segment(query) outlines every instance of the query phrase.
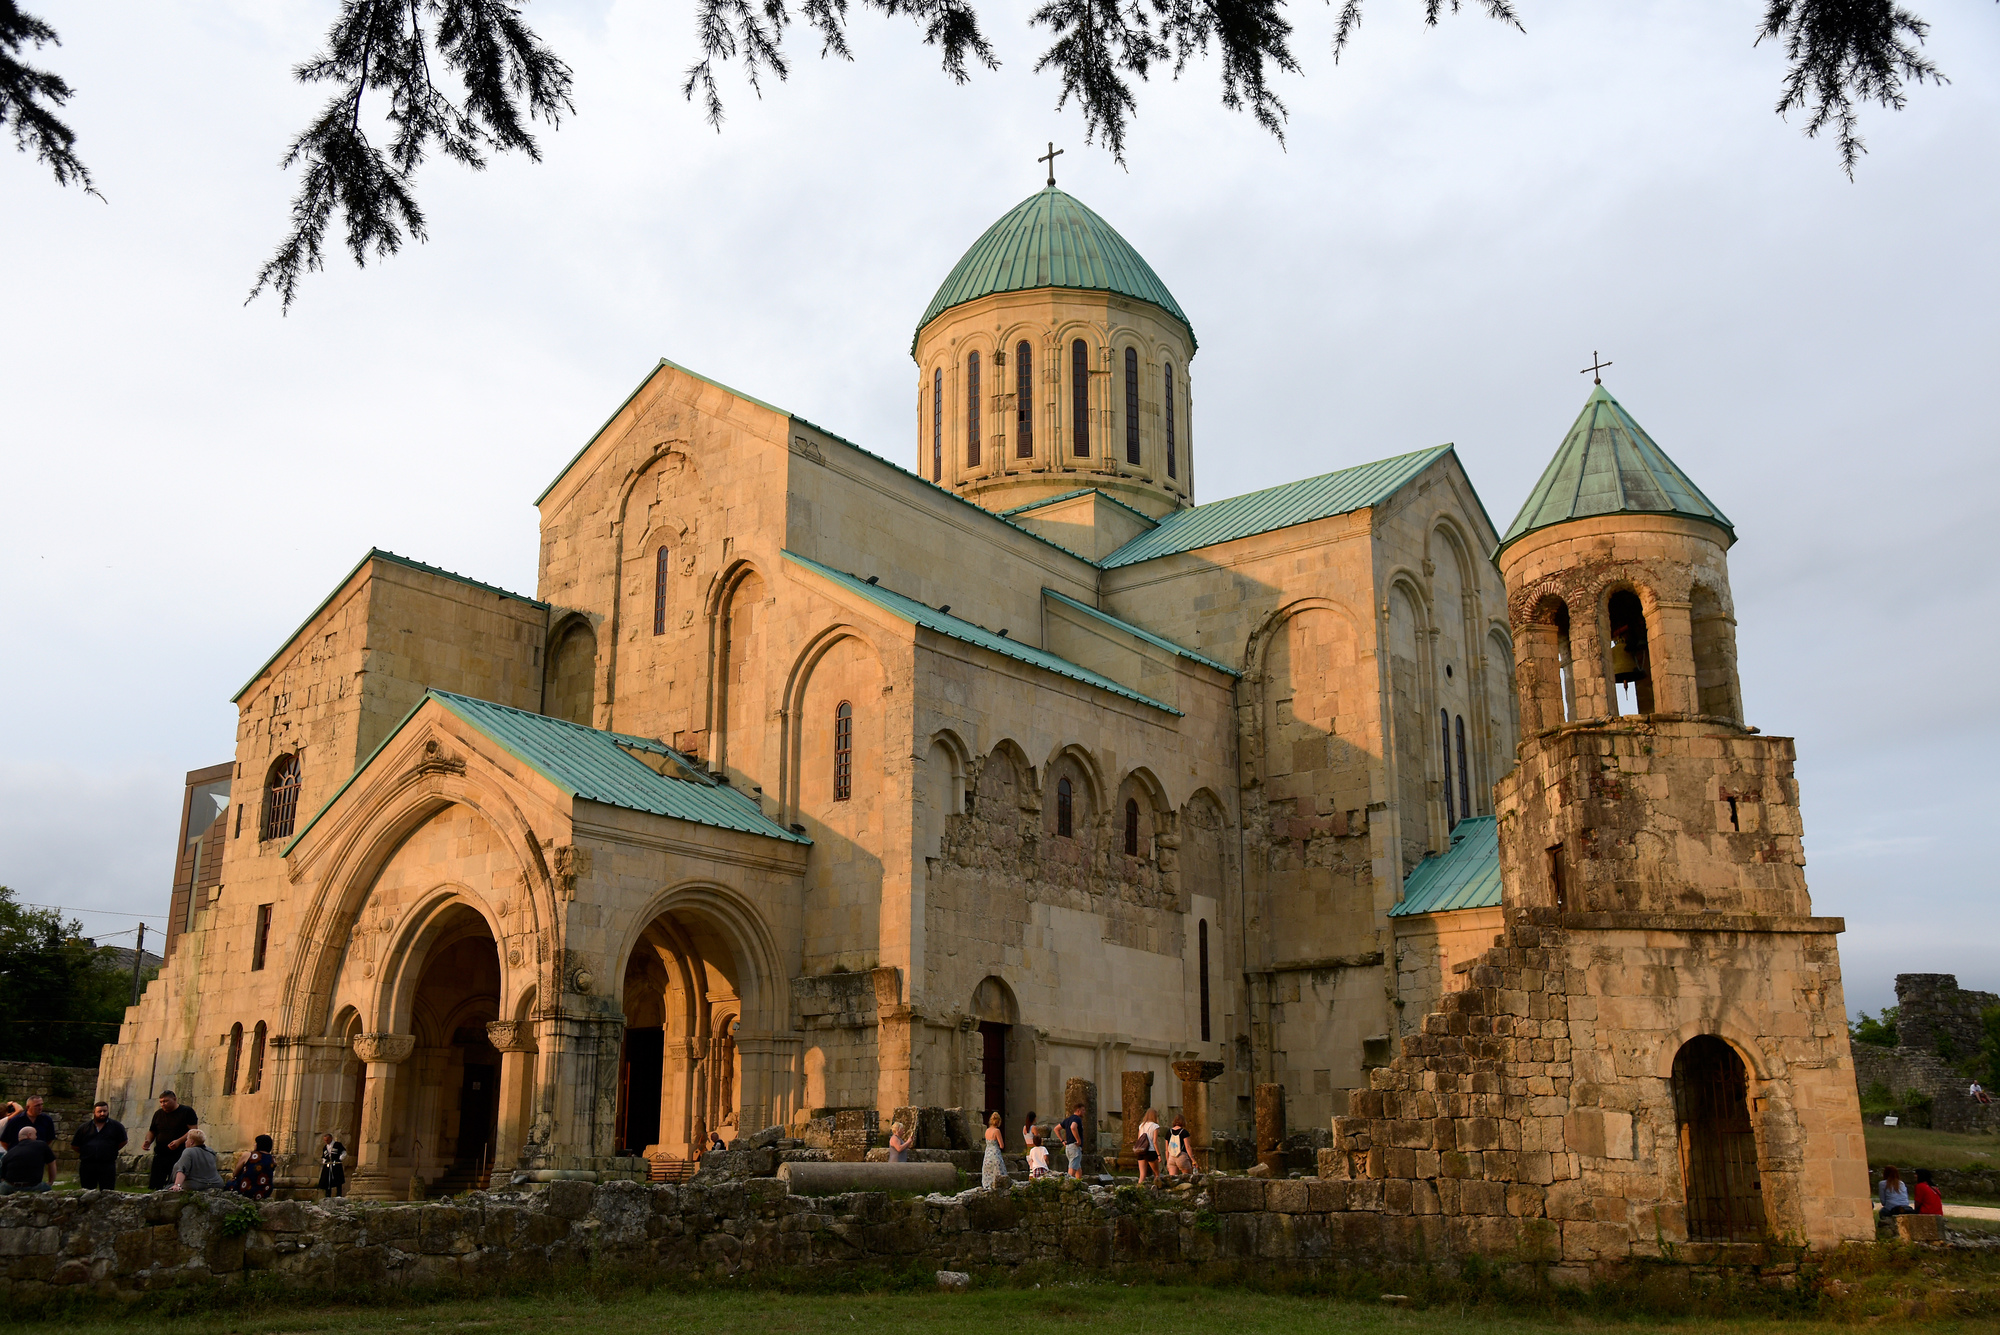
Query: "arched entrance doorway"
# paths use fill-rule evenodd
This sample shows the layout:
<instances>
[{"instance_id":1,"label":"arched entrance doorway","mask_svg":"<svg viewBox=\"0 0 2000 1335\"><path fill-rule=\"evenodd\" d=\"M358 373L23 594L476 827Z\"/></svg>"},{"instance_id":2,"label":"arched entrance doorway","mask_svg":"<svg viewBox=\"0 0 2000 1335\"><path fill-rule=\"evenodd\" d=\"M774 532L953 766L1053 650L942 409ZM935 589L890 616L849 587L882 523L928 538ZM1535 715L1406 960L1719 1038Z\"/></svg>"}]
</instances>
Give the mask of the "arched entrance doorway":
<instances>
[{"instance_id":1,"label":"arched entrance doorway","mask_svg":"<svg viewBox=\"0 0 2000 1335\"><path fill-rule=\"evenodd\" d=\"M1672 1076L1688 1234L1690 1242L1747 1242L1763 1240L1768 1230L1759 1174L1755 1133L1748 1100L1748 1074L1742 1059L1728 1043L1710 1034L1691 1038L1676 1054Z\"/></svg>"},{"instance_id":2,"label":"arched entrance doorway","mask_svg":"<svg viewBox=\"0 0 2000 1335\"><path fill-rule=\"evenodd\" d=\"M1001 1114L1003 1131L1011 1125L1010 1088L1028 1088L1026 1080L1010 1079L1010 1068L1017 1060L1015 1033L1019 1018L1014 996L1007 984L998 977L987 977L974 990L971 1009L978 1022L980 1085L980 1104L983 1118L997 1112Z\"/></svg>"},{"instance_id":3,"label":"arched entrance doorway","mask_svg":"<svg viewBox=\"0 0 2000 1335\"><path fill-rule=\"evenodd\" d=\"M748 981L739 952L713 922L697 912L663 912L650 922L628 960L622 986L626 1029L620 1068L616 1143L619 1154L660 1153L680 1158L699 1153L713 1134L732 1140L744 1126L744 1070L738 1040Z\"/></svg>"}]
</instances>

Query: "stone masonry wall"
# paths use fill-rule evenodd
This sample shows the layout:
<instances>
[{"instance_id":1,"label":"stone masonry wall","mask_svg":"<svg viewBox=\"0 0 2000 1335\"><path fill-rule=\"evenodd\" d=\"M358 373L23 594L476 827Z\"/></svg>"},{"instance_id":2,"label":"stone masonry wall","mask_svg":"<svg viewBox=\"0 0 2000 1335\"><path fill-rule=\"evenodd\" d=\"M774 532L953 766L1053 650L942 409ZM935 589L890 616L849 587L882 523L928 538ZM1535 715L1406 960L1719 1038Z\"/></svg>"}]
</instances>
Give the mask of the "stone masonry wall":
<instances>
[{"instance_id":1,"label":"stone masonry wall","mask_svg":"<svg viewBox=\"0 0 2000 1335\"><path fill-rule=\"evenodd\" d=\"M180 1287L230 1286L252 1279L300 1290L480 1285L573 1267L682 1276L972 1270L1042 1264L1083 1272L1221 1278L1252 1267L1261 1274L1309 1274L1342 1266L1452 1261L1467 1254L1440 1218L1385 1213L1381 1183L1212 1177L1162 1192L1113 1191L1067 1179L914 1199L867 1192L824 1198L795 1196L777 1179L674 1185L560 1182L526 1193L473 1193L450 1203L383 1205L352 1201L263 1203L252 1227L232 1234L225 1222L245 1204L227 1196L166 1192L144 1195L97 1192L0 1200L0 1294L15 1312L63 1294L131 1295Z\"/></svg>"}]
</instances>

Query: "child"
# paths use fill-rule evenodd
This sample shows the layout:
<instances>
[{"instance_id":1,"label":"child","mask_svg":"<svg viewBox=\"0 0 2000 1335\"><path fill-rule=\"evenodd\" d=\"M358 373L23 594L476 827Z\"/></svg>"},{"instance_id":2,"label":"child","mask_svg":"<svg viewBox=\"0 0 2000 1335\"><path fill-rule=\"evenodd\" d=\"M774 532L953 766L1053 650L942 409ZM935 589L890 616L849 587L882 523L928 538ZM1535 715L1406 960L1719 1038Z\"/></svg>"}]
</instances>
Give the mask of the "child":
<instances>
[{"instance_id":1,"label":"child","mask_svg":"<svg viewBox=\"0 0 2000 1335\"><path fill-rule=\"evenodd\" d=\"M1029 1165L1031 1180L1050 1176L1048 1149L1037 1140L1027 1150L1027 1161Z\"/></svg>"}]
</instances>

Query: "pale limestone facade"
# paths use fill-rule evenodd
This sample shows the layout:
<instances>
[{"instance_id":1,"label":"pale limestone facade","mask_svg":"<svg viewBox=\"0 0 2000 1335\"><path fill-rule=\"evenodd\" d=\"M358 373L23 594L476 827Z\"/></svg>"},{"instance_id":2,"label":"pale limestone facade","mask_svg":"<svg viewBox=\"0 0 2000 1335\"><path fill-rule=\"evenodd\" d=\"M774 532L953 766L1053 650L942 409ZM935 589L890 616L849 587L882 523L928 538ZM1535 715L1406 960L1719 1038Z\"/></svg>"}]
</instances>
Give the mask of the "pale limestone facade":
<instances>
[{"instance_id":1,"label":"pale limestone facade","mask_svg":"<svg viewBox=\"0 0 2000 1335\"><path fill-rule=\"evenodd\" d=\"M1518 803L1516 642L1540 654L1490 556L1500 539L1450 446L1401 455L1236 500L1196 507L1191 330L1177 313L1112 292L1046 287L988 293L949 307L919 330L916 472L681 367L662 361L540 496L539 580L533 599L373 552L244 688L221 882L178 927L171 961L108 1050L100 1087L128 1119L173 1085L234 1146L269 1130L295 1178L311 1178L318 1132L342 1132L363 1194L398 1196L498 1167L542 1178L633 1174L643 1150L684 1155L708 1139L833 1109L950 1106L1052 1115L1070 1078L1095 1080L1108 1113L1124 1071L1150 1070L1164 1111L1177 1059L1221 1063L1209 1104L1214 1125L1248 1131L1255 1085L1285 1084L1294 1125L1325 1125L1457 987L1502 926L1496 907L1392 920L1409 871L1448 846L1454 819ZM1738 816L1795 851L1793 799L1722 776ZM1728 616L1667 576L1653 581L1649 615ZM1660 691L1735 702L1709 657L1705 676L1664 666ZM1705 835L1661 851L1703 864L1688 881L1716 885ZM976 351L985 375L974 432L966 371ZM1018 368L1030 346L1025 451ZM1789 874L1777 868L1739 877L1746 890ZM1542 676L1517 693L1546 713Z\"/></svg>"}]
</instances>

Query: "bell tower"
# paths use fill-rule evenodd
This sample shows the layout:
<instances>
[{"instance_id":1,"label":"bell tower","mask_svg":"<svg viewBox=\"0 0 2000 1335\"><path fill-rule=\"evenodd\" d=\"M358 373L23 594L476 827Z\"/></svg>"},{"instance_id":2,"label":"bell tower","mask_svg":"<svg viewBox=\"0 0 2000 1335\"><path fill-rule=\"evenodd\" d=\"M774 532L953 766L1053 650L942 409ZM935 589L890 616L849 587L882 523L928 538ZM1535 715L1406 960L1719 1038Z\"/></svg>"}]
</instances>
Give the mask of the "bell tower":
<instances>
[{"instance_id":1,"label":"bell tower","mask_svg":"<svg viewBox=\"0 0 2000 1335\"><path fill-rule=\"evenodd\" d=\"M1744 725L1726 553L1736 538L1730 522L1600 384L1497 550L1516 642L1523 741L1518 765L1499 792L1504 874L1522 904L1586 912L1629 911L1809 914L1792 743Z\"/></svg>"}]
</instances>

